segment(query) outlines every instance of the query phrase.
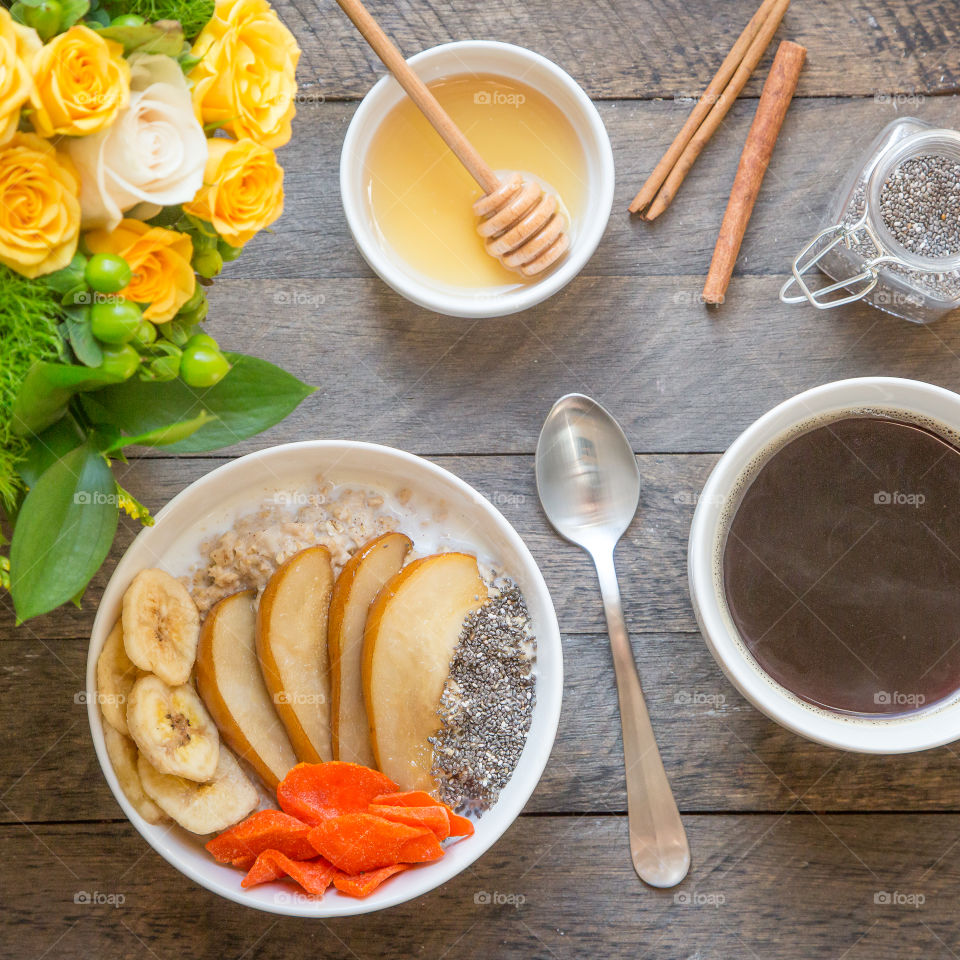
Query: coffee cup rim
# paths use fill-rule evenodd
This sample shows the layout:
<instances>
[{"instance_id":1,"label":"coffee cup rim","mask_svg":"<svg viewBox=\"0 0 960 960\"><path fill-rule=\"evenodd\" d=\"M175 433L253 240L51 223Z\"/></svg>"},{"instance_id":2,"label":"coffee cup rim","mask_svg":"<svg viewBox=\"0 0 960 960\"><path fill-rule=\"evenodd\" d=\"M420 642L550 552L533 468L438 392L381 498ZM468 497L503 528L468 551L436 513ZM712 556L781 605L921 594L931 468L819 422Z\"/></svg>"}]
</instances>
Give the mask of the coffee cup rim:
<instances>
[{"instance_id":1,"label":"coffee cup rim","mask_svg":"<svg viewBox=\"0 0 960 960\"><path fill-rule=\"evenodd\" d=\"M960 691L950 699L912 713L893 716L860 717L838 714L805 702L768 676L748 653L727 612L715 572L727 509L740 481L757 457L806 421L868 409L887 410L932 420L960 433L960 395L939 386L915 380L885 377L863 377L828 383L803 392L779 404L751 424L728 448L712 471L698 499L691 526L688 548L689 589L695 614L706 645L729 680L748 701L774 721L807 739L843 750L879 754L894 754L929 749L960 738Z\"/></svg>"}]
</instances>

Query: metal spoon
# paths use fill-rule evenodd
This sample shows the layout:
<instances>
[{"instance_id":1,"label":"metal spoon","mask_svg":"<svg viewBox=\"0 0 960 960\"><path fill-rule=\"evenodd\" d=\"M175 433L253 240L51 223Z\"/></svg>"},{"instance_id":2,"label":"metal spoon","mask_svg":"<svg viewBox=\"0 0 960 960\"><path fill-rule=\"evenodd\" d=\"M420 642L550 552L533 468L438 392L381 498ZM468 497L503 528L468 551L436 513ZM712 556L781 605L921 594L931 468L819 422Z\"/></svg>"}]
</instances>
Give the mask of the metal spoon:
<instances>
[{"instance_id":1,"label":"metal spoon","mask_svg":"<svg viewBox=\"0 0 960 960\"><path fill-rule=\"evenodd\" d=\"M591 554L597 569L611 644L621 716L626 774L631 853L634 866L641 879L655 887L670 887L679 883L687 873L691 862L687 837L660 757L624 621L614 561L614 548L631 522L639 504L640 474L630 444L618 423L603 407L585 395L570 394L557 401L546 418L536 449L536 476L538 493L545 512L556 531Z\"/></svg>"}]
</instances>

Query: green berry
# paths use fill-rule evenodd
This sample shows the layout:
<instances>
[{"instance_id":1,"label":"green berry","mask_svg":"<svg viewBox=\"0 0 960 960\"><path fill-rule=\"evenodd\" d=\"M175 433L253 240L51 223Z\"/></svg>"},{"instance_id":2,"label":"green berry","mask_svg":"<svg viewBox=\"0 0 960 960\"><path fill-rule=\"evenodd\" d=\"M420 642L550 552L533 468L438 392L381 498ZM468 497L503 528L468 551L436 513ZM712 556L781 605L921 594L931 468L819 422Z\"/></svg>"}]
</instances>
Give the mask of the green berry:
<instances>
[{"instance_id":1,"label":"green berry","mask_svg":"<svg viewBox=\"0 0 960 960\"><path fill-rule=\"evenodd\" d=\"M184 350L180 365L180 376L190 386L197 388L211 387L220 381L229 372L230 364L219 349L212 349L202 343L194 347Z\"/></svg>"},{"instance_id":2,"label":"green berry","mask_svg":"<svg viewBox=\"0 0 960 960\"><path fill-rule=\"evenodd\" d=\"M156 326L148 320L142 319L139 326L134 334L131 342L141 346L148 346L156 341L158 336Z\"/></svg>"},{"instance_id":3,"label":"green berry","mask_svg":"<svg viewBox=\"0 0 960 960\"><path fill-rule=\"evenodd\" d=\"M114 293L123 289L130 282L132 275L131 267L123 257L107 253L98 253L93 255L87 263L84 270L84 278L91 288L102 293Z\"/></svg>"},{"instance_id":4,"label":"green berry","mask_svg":"<svg viewBox=\"0 0 960 960\"><path fill-rule=\"evenodd\" d=\"M28 26L33 27L41 39L45 42L57 33L61 25L63 9L59 0L43 0L39 5L26 7L24 14L24 18Z\"/></svg>"},{"instance_id":5,"label":"green berry","mask_svg":"<svg viewBox=\"0 0 960 960\"><path fill-rule=\"evenodd\" d=\"M142 312L137 305L124 299L118 299L102 302L95 302L91 308L91 329L95 337L102 342L112 344L122 344L132 339L137 333L142 321Z\"/></svg>"},{"instance_id":6,"label":"green berry","mask_svg":"<svg viewBox=\"0 0 960 960\"><path fill-rule=\"evenodd\" d=\"M194 253L192 264L196 272L202 277L209 279L218 275L222 269L223 265L223 259L217 249L211 250L203 250Z\"/></svg>"},{"instance_id":7,"label":"green berry","mask_svg":"<svg viewBox=\"0 0 960 960\"><path fill-rule=\"evenodd\" d=\"M209 350L219 351L219 346L214 338L203 332L197 332L190 337L183 349L188 351L202 347Z\"/></svg>"},{"instance_id":8,"label":"green berry","mask_svg":"<svg viewBox=\"0 0 960 960\"><path fill-rule=\"evenodd\" d=\"M133 27L142 26L147 22L143 17L135 14L122 14L113 18L110 22L110 26L123 27Z\"/></svg>"},{"instance_id":9,"label":"green berry","mask_svg":"<svg viewBox=\"0 0 960 960\"><path fill-rule=\"evenodd\" d=\"M180 307L180 312L185 313L192 313L198 309L201 305L206 303L206 293L203 286L197 282L194 292L188 300Z\"/></svg>"},{"instance_id":10,"label":"green berry","mask_svg":"<svg viewBox=\"0 0 960 960\"><path fill-rule=\"evenodd\" d=\"M125 380L130 378L136 370L140 362L140 357L136 350L128 344L121 344L113 345L107 344L102 347L103 359L99 367L103 371L120 377Z\"/></svg>"}]
</instances>

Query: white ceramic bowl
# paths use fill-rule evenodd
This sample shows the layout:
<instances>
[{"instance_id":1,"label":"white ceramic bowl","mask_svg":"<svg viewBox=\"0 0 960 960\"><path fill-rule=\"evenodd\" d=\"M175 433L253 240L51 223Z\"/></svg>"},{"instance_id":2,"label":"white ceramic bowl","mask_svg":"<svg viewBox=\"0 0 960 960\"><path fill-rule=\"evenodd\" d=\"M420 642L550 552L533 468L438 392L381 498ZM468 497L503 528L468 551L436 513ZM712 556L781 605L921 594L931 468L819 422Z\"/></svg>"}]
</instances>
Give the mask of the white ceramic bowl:
<instances>
[{"instance_id":1,"label":"white ceramic bowl","mask_svg":"<svg viewBox=\"0 0 960 960\"><path fill-rule=\"evenodd\" d=\"M960 432L960 395L926 383L902 379L874 377L834 382L806 391L782 403L752 424L728 449L710 475L697 504L690 533L688 557L690 592L697 619L709 649L728 678L754 706L785 727L814 741L842 749L867 753L889 754L917 751L939 746L960 737L960 696L909 715L886 718L855 718L820 709L796 697L762 671L750 655L738 633L724 602L719 560L727 530L731 493L762 451L803 429L803 424L813 418L860 409L907 412L931 420L952 431Z\"/></svg>"},{"instance_id":2,"label":"white ceramic bowl","mask_svg":"<svg viewBox=\"0 0 960 960\"><path fill-rule=\"evenodd\" d=\"M213 892L244 905L286 915L323 918L364 913L406 902L450 880L489 849L520 813L539 780L551 750L559 718L562 694L562 657L559 630L549 593L534 559L512 526L483 496L453 474L421 458L388 447L358 442L323 440L287 444L256 452L225 464L188 486L157 514L155 526L143 529L119 562L107 586L94 623L87 665L88 715L96 753L111 790L130 821L153 848L180 872ZM385 492L407 486L416 496L444 501L448 511L442 527L455 539L470 544L479 556L497 560L500 570L512 576L523 590L538 641L536 701L529 735L515 773L493 808L477 821L475 835L450 845L443 859L397 875L366 899L353 899L331 889L321 901L311 901L284 882L243 890L239 884L244 872L215 862L197 837L175 827L151 826L133 809L120 788L105 750L102 721L96 698L96 662L107 635L120 613L122 595L135 574L145 567L158 566L178 575L186 572L196 559L200 542L231 525L234 516L251 511L273 493L310 486L319 473L333 481L367 485ZM417 541L416 530L406 531Z\"/></svg>"},{"instance_id":3,"label":"white ceramic bowl","mask_svg":"<svg viewBox=\"0 0 960 960\"><path fill-rule=\"evenodd\" d=\"M516 313L538 304L564 287L577 275L595 251L606 228L612 205L614 189L614 165L610 142L598 112L586 94L566 72L542 56L518 46L494 41L459 41L436 46L411 57L408 62L424 81L471 73L490 73L520 80L544 94L564 112L581 141L586 161L589 201L583 214L571 224L571 248L559 266L539 281L505 292L456 291L426 282L378 237L364 194L363 167L372 138L389 111L406 95L390 74L381 78L361 102L348 128L341 153L340 174L341 196L349 228L363 257L384 282L412 302L438 313L467 318L494 317Z\"/></svg>"}]
</instances>

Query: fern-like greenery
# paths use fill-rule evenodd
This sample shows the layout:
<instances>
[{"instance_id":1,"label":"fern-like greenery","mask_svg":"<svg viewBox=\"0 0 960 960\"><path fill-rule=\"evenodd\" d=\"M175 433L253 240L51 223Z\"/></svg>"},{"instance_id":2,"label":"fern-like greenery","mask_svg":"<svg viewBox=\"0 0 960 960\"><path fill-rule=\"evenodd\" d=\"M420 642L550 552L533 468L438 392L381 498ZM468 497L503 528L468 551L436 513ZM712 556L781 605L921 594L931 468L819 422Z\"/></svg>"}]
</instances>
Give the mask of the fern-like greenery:
<instances>
[{"instance_id":1,"label":"fern-like greenery","mask_svg":"<svg viewBox=\"0 0 960 960\"><path fill-rule=\"evenodd\" d=\"M159 20L176 20L180 22L187 39L192 40L212 17L214 9L214 0L107 0L104 4L112 16L129 13L141 16L150 23Z\"/></svg>"},{"instance_id":2,"label":"fern-like greenery","mask_svg":"<svg viewBox=\"0 0 960 960\"><path fill-rule=\"evenodd\" d=\"M24 448L24 441L11 432L12 414L17 394L29 368L35 361L56 359L60 353L61 341L57 331L58 303L44 283L25 278L0 264L0 503L9 510L14 506L21 488L15 468Z\"/></svg>"}]
</instances>

